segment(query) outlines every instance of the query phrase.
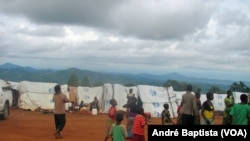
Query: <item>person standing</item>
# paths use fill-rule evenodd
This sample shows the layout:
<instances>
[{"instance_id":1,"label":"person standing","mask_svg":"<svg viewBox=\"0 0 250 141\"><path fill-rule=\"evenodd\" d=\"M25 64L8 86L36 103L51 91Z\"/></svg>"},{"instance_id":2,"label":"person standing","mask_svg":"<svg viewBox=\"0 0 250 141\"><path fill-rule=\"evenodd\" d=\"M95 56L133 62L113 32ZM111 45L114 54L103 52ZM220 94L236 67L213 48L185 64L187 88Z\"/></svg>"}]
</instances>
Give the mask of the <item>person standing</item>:
<instances>
[{"instance_id":1,"label":"person standing","mask_svg":"<svg viewBox=\"0 0 250 141\"><path fill-rule=\"evenodd\" d=\"M79 105L79 111L81 111L84 106L84 101L82 99Z\"/></svg>"},{"instance_id":2,"label":"person standing","mask_svg":"<svg viewBox=\"0 0 250 141\"><path fill-rule=\"evenodd\" d=\"M65 107L65 103L69 102L68 98L67 97L64 93L61 92L61 88L60 85L56 85L54 88L55 93L54 93L53 97L54 107L54 118L55 126L56 130L54 134L56 138L60 138L61 137L61 133L65 126L66 122L66 116Z\"/></svg>"},{"instance_id":3,"label":"person standing","mask_svg":"<svg viewBox=\"0 0 250 141\"><path fill-rule=\"evenodd\" d=\"M202 106L201 115L202 118L200 119L202 119L201 122L202 125L213 125L214 123L215 116L214 111L214 106L212 102L212 101L214 97L212 92L207 92L206 95L207 100L203 102Z\"/></svg>"},{"instance_id":4,"label":"person standing","mask_svg":"<svg viewBox=\"0 0 250 141\"><path fill-rule=\"evenodd\" d=\"M223 119L223 123L221 124L225 125L228 123L226 122L228 117L229 117L229 115L230 111L234 104L234 99L231 91L229 89L227 92L227 96L224 100L225 108L224 107Z\"/></svg>"},{"instance_id":5,"label":"person standing","mask_svg":"<svg viewBox=\"0 0 250 141\"><path fill-rule=\"evenodd\" d=\"M142 107L138 107L137 109L137 113L134 119L133 130L132 129L133 133L132 141L145 141L144 131L144 127L146 124L146 123L144 115L144 109Z\"/></svg>"},{"instance_id":6,"label":"person standing","mask_svg":"<svg viewBox=\"0 0 250 141\"><path fill-rule=\"evenodd\" d=\"M90 107L90 111L92 111L92 109L97 109L97 112L99 112L99 101L96 96L95 98L94 96L94 100L95 101L91 102Z\"/></svg>"},{"instance_id":7,"label":"person standing","mask_svg":"<svg viewBox=\"0 0 250 141\"><path fill-rule=\"evenodd\" d=\"M175 124L171 118L170 112L169 109L169 104L166 103L163 105L164 109L161 113L162 119L162 125L175 125Z\"/></svg>"},{"instance_id":8,"label":"person standing","mask_svg":"<svg viewBox=\"0 0 250 141\"><path fill-rule=\"evenodd\" d=\"M108 114L108 118L106 122L106 131L104 141L107 141L110 136L109 133L111 128L114 123L115 123L117 110L116 109L117 101L115 99L111 99L110 102L111 106L110 106Z\"/></svg>"},{"instance_id":9,"label":"person standing","mask_svg":"<svg viewBox=\"0 0 250 141\"><path fill-rule=\"evenodd\" d=\"M246 94L241 94L240 98L241 102L236 104L234 104L234 105L229 113L229 118L227 119L227 123L231 123L231 125L248 125L250 120L250 106L248 104L248 98Z\"/></svg>"},{"instance_id":10,"label":"person standing","mask_svg":"<svg viewBox=\"0 0 250 141\"><path fill-rule=\"evenodd\" d=\"M133 88L129 89L129 93L127 93L127 102L124 106L123 104L123 107L126 108L126 115L128 119L127 121L126 128L127 126L128 138L129 139L133 137L133 126L134 120L133 122L135 115L136 117L137 110L136 112L137 106L137 101L138 101L134 93L133 94L133 89L131 89Z\"/></svg>"},{"instance_id":11,"label":"person standing","mask_svg":"<svg viewBox=\"0 0 250 141\"><path fill-rule=\"evenodd\" d=\"M127 133L127 129L126 129L125 125L122 124L124 114L123 116L123 113L119 112L116 115L116 123L112 125L112 127L109 133L109 134L112 138L112 141L125 141L128 135Z\"/></svg>"},{"instance_id":12,"label":"person standing","mask_svg":"<svg viewBox=\"0 0 250 141\"><path fill-rule=\"evenodd\" d=\"M192 85L188 84L186 88L186 93L182 95L182 102L180 110L181 118L181 124L184 125L194 125L194 123L196 116L198 119L199 115L198 108L197 109L196 99L195 95L191 93L192 91Z\"/></svg>"},{"instance_id":13,"label":"person standing","mask_svg":"<svg viewBox=\"0 0 250 141\"><path fill-rule=\"evenodd\" d=\"M133 94L133 89L131 88L130 88L128 93L127 91L127 100L126 104L123 105L123 108L126 108L126 115L128 118L131 110L132 110L132 111L134 114L135 116L136 112L135 107L137 103L137 97L136 99L134 92Z\"/></svg>"},{"instance_id":14,"label":"person standing","mask_svg":"<svg viewBox=\"0 0 250 141\"><path fill-rule=\"evenodd\" d=\"M194 125L195 124L196 125L200 125L200 116L200 112L202 108L200 97L201 95L199 91L198 90L195 94L196 100L196 104L198 109L199 115L199 116L195 117Z\"/></svg>"},{"instance_id":15,"label":"person standing","mask_svg":"<svg viewBox=\"0 0 250 141\"><path fill-rule=\"evenodd\" d=\"M177 116L176 125L181 125L181 116L180 109L182 105L182 103L179 104L178 100L177 102L176 100L177 110Z\"/></svg>"}]
</instances>

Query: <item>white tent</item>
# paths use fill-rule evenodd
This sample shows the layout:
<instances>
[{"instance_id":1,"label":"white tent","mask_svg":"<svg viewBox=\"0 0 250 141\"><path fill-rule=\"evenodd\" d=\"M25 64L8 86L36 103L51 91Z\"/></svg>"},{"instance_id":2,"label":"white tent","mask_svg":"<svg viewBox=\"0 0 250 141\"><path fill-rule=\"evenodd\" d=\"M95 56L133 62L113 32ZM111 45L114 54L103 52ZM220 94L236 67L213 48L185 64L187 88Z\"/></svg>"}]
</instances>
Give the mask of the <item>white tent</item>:
<instances>
[{"instance_id":1,"label":"white tent","mask_svg":"<svg viewBox=\"0 0 250 141\"><path fill-rule=\"evenodd\" d=\"M8 81L11 86L12 89L18 90L19 84L19 82Z\"/></svg>"},{"instance_id":2,"label":"white tent","mask_svg":"<svg viewBox=\"0 0 250 141\"><path fill-rule=\"evenodd\" d=\"M54 104L53 103L52 99L54 91L54 85L55 87L56 83L49 83L37 82L21 81L18 88L20 95L19 99L18 106L23 109L28 109L33 111L37 109L37 108L46 109L53 109Z\"/></svg>"},{"instance_id":3,"label":"white tent","mask_svg":"<svg viewBox=\"0 0 250 141\"><path fill-rule=\"evenodd\" d=\"M109 108L111 105L110 106L110 101L113 97L113 93L114 93L113 89L113 85L108 83L106 84L104 84L103 99L102 98L101 108L103 112L104 113L108 113Z\"/></svg>"},{"instance_id":4,"label":"white tent","mask_svg":"<svg viewBox=\"0 0 250 141\"><path fill-rule=\"evenodd\" d=\"M214 106L215 111L224 111L224 106L225 108L224 101L225 97L226 99L227 94L220 94L214 93L214 98L212 102Z\"/></svg>"},{"instance_id":5,"label":"white tent","mask_svg":"<svg viewBox=\"0 0 250 141\"><path fill-rule=\"evenodd\" d=\"M83 87L79 86L76 90L77 94L77 101L79 104L82 99L85 103L89 103L93 101L96 96L100 103L100 110L104 113L108 113L110 105L110 99L115 98L117 101L117 110L126 110L122 107L127 101L127 94L128 90L132 88L134 93L136 97L140 99L145 112L150 112L152 117L160 117L162 112L164 103L168 103L170 107L169 108L172 117L177 117L177 101L180 105L180 102L185 91L174 91L172 87L167 87L169 88L155 86L143 85L139 85L132 87L126 87L122 85L118 84L113 84L107 83L102 86L98 87ZM18 85L18 89L20 94L18 106L23 109L27 109L34 110L38 108L45 109L54 109L54 104L52 99L54 92L54 87L56 83L31 82L27 81L21 81ZM224 103L224 99L226 96L226 94L216 94L215 92L213 103L216 111L223 111L225 106ZM240 95L243 93L237 92L233 92L235 100L235 104L240 102ZM62 91L64 93L69 97L68 85L61 85ZM202 94L200 99L202 104L206 99L206 94ZM70 104L68 103L66 107L66 111L69 108ZM5 81L0 81L0 83L4 83L3 85L7 85Z\"/></svg>"},{"instance_id":6,"label":"white tent","mask_svg":"<svg viewBox=\"0 0 250 141\"><path fill-rule=\"evenodd\" d=\"M174 96L173 89L171 88L166 89L165 87L161 87L144 85L138 85L139 96L143 104L144 111L146 112L150 112L152 117L160 117L161 115L162 109L163 111L163 106L165 103L169 103L171 107L170 111L171 109L172 111L172 102L176 101L174 100L172 100L171 97Z\"/></svg>"},{"instance_id":7,"label":"white tent","mask_svg":"<svg viewBox=\"0 0 250 141\"><path fill-rule=\"evenodd\" d=\"M103 93L103 88L102 86L96 87L84 87L80 86L78 87L77 88L77 101L79 104L82 100L84 103L85 104L89 104L94 101L94 97L97 97L98 101L100 102L102 101ZM99 107L100 105L101 107L101 103L98 103L100 104Z\"/></svg>"},{"instance_id":8,"label":"white tent","mask_svg":"<svg viewBox=\"0 0 250 141\"><path fill-rule=\"evenodd\" d=\"M114 84L113 86L114 90L114 94L113 98L116 99L117 103L116 109L117 108L119 110L126 111L125 107L124 109L123 107L124 103L125 105L127 101L127 94L129 93L129 89L133 89L133 94L135 94L135 97L138 98L138 93L137 88L136 86L132 87L126 87L122 85L118 84Z\"/></svg>"},{"instance_id":9,"label":"white tent","mask_svg":"<svg viewBox=\"0 0 250 141\"><path fill-rule=\"evenodd\" d=\"M6 87L11 87L11 84L7 81L0 79L0 84L1 88Z\"/></svg>"},{"instance_id":10,"label":"white tent","mask_svg":"<svg viewBox=\"0 0 250 141\"><path fill-rule=\"evenodd\" d=\"M61 85L61 91L62 91L62 93L64 93L67 96L67 98L69 98L69 89L68 89L69 88L67 84L63 84L63 85ZM66 106L65 106L66 110L69 110L70 106L71 106L71 103L66 103ZM53 90L53 93L54 93L54 90ZM53 109L54 109L54 106ZM53 88L54 89L54 88ZM53 104L54 104L54 103ZM52 107L51 108L52 108Z\"/></svg>"},{"instance_id":11,"label":"white tent","mask_svg":"<svg viewBox=\"0 0 250 141\"><path fill-rule=\"evenodd\" d=\"M235 98L235 103L240 103L241 102L240 97L241 94L243 94L243 92L233 92L234 100Z\"/></svg>"}]
</instances>

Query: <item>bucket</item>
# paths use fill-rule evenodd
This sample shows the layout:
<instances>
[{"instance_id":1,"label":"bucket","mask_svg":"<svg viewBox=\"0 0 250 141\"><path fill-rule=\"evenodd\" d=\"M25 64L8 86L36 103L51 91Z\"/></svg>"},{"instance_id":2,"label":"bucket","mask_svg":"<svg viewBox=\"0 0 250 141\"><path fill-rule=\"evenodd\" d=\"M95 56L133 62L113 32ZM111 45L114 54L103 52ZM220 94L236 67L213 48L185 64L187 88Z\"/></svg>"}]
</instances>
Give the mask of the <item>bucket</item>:
<instances>
[{"instance_id":1,"label":"bucket","mask_svg":"<svg viewBox=\"0 0 250 141\"><path fill-rule=\"evenodd\" d=\"M92 115L97 115L97 109L95 108L93 109L92 110Z\"/></svg>"}]
</instances>

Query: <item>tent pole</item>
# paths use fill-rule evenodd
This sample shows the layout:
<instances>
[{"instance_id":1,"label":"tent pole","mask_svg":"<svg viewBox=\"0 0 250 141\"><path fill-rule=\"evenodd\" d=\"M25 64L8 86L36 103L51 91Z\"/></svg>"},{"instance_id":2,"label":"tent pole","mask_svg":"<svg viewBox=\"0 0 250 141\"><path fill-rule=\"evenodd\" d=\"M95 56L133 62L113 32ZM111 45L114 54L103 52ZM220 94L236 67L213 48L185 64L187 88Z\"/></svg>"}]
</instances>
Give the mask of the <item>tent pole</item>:
<instances>
[{"instance_id":1,"label":"tent pole","mask_svg":"<svg viewBox=\"0 0 250 141\"><path fill-rule=\"evenodd\" d=\"M168 91L168 87L166 87L167 91L168 97L170 104L173 116L174 118L175 116L173 106L172 104L170 95Z\"/></svg>"}]
</instances>

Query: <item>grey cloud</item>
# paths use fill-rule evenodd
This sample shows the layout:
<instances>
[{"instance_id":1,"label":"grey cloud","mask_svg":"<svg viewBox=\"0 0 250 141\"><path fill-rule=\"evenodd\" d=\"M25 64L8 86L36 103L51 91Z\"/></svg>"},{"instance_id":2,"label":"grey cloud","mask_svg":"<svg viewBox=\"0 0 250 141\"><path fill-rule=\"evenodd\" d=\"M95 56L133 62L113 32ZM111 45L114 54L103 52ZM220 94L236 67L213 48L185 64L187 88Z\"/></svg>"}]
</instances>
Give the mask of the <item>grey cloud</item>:
<instances>
[{"instance_id":1,"label":"grey cloud","mask_svg":"<svg viewBox=\"0 0 250 141\"><path fill-rule=\"evenodd\" d=\"M175 1L177 2L169 1L160 1L157 6L150 3L143 4L139 3L131 4L132 5L121 6L118 11L114 17L118 27L121 33L134 36L140 38L159 40L173 39L178 38L183 38L184 36L194 32L198 29L203 28L209 20L211 16L217 7L213 1L201 3L200 1L188 1L192 4L183 4L187 1Z\"/></svg>"},{"instance_id":2,"label":"grey cloud","mask_svg":"<svg viewBox=\"0 0 250 141\"><path fill-rule=\"evenodd\" d=\"M120 1L113 0L105 1L81 0L69 1L65 0L55 1L47 0L35 2L31 0L19 1L14 0L3 4L0 7L4 13L14 14L19 14L25 16L36 23L45 24L49 24L48 23L61 25L74 24L80 25L101 28L99 29L114 31L121 34L125 34L125 36L133 36L139 38L162 40L172 38L181 38L185 35L192 33L196 30L204 27L217 7L215 1L210 1L192 0L188 2L182 0L174 1L150 1L146 2L142 1L124 1L126 0Z\"/></svg>"},{"instance_id":3,"label":"grey cloud","mask_svg":"<svg viewBox=\"0 0 250 141\"><path fill-rule=\"evenodd\" d=\"M92 26L108 26L109 20L109 14L110 12L118 1L114 0L96 1L98 0L75 0L71 1L65 0L54 1L48 0L39 1L27 0L12 0L8 2L1 3L1 11L7 14L17 15L21 15L26 17L32 20L33 22L43 24L43 23L60 24L80 24Z\"/></svg>"},{"instance_id":4,"label":"grey cloud","mask_svg":"<svg viewBox=\"0 0 250 141\"><path fill-rule=\"evenodd\" d=\"M1 53L0 51L1 62L8 62L9 60L34 67L53 68L58 68L79 67L82 69L86 69L127 72L137 72L164 73L171 70L184 72L188 70L196 70L203 72L203 76L207 76L208 73L218 70L228 72L247 72L249 70L248 63L250 37L249 20L249 10L235 10L222 11L228 6L220 7L226 2L195 0L186 1L182 0L170 1L146 1L140 0L136 1L132 0L111 1L72 1L60 0L60 2L47 0L34 2L30 0L11 0L0 3L0 41ZM68 34L64 27L67 27L71 33ZM209 25L212 19L215 25ZM118 40L110 40L113 37ZM93 33L93 37L88 33ZM234 11L229 14L228 11Z\"/></svg>"}]
</instances>

